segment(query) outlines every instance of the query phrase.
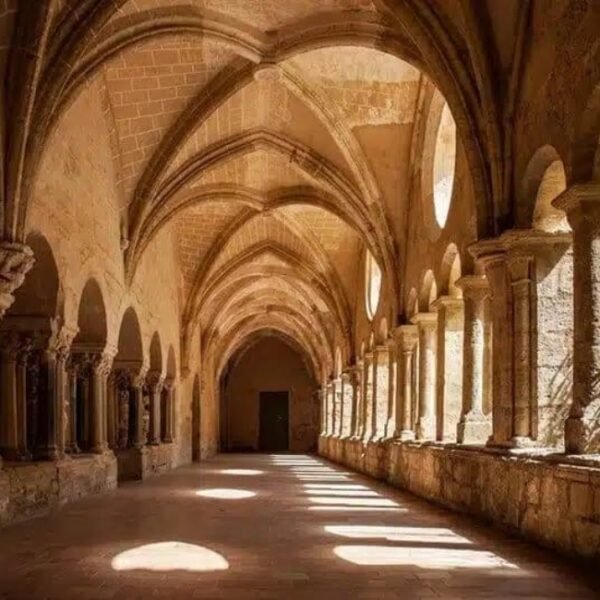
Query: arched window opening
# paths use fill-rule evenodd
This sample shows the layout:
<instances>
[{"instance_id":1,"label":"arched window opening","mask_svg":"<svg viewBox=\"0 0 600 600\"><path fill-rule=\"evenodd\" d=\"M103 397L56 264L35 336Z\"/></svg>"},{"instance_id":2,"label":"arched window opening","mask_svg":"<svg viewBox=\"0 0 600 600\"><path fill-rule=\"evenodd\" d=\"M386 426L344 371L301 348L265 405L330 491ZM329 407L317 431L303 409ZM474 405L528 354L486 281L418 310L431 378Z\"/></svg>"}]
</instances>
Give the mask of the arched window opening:
<instances>
[{"instance_id":1,"label":"arched window opening","mask_svg":"<svg viewBox=\"0 0 600 600\"><path fill-rule=\"evenodd\" d=\"M380 300L382 283L382 272L377 262L369 251L367 251L366 260L366 267L365 271L366 281L366 309L369 320L373 320L378 308Z\"/></svg>"},{"instance_id":2,"label":"arched window opening","mask_svg":"<svg viewBox=\"0 0 600 600\"><path fill-rule=\"evenodd\" d=\"M552 206L552 201L563 192L566 190L566 176L563 164L561 160L556 160L547 167L544 173L537 192L533 217L533 227L538 230L553 233L570 231L565 212Z\"/></svg>"},{"instance_id":3,"label":"arched window opening","mask_svg":"<svg viewBox=\"0 0 600 600\"><path fill-rule=\"evenodd\" d=\"M434 211L437 224L442 228L446 225L450 208L454 185L456 160L456 125L447 103L445 103L442 111L435 142L433 172L433 189Z\"/></svg>"}]
</instances>

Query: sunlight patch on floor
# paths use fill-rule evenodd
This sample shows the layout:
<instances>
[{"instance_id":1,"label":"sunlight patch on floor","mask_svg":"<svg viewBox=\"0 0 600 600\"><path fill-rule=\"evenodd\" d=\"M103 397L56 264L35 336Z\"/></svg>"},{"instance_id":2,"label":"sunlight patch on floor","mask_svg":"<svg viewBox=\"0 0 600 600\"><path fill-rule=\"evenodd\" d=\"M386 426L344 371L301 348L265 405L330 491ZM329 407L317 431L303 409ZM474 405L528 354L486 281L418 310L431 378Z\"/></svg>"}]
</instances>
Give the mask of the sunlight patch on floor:
<instances>
[{"instance_id":1,"label":"sunlight patch on floor","mask_svg":"<svg viewBox=\"0 0 600 600\"><path fill-rule=\"evenodd\" d=\"M385 526L353 525L342 525L340 526L325 526L325 531L332 534L344 537L360 539L381 538L391 541L406 542L440 543L449 544L471 544L472 542L466 538L457 534L450 529L423 527Z\"/></svg>"},{"instance_id":2,"label":"sunlight patch on floor","mask_svg":"<svg viewBox=\"0 0 600 600\"><path fill-rule=\"evenodd\" d=\"M195 495L208 498L231 500L236 499L244 499L256 496L256 493L248 490L221 488L216 488L214 489L198 490Z\"/></svg>"},{"instance_id":3,"label":"sunlight patch on floor","mask_svg":"<svg viewBox=\"0 0 600 600\"><path fill-rule=\"evenodd\" d=\"M163 572L180 570L194 572L222 571L229 569L229 563L223 556L208 548L182 542L171 541L145 545L125 551L115 556L111 562L112 568L116 571L145 570Z\"/></svg>"},{"instance_id":4,"label":"sunlight patch on floor","mask_svg":"<svg viewBox=\"0 0 600 600\"><path fill-rule=\"evenodd\" d=\"M428 547L400 547L369 545L341 545L334 549L335 555L342 559L355 565L368 566L414 566L426 569L439 569L460 568L487 569L504 568L517 569L517 566L490 552L466 549L455 549Z\"/></svg>"}]
</instances>

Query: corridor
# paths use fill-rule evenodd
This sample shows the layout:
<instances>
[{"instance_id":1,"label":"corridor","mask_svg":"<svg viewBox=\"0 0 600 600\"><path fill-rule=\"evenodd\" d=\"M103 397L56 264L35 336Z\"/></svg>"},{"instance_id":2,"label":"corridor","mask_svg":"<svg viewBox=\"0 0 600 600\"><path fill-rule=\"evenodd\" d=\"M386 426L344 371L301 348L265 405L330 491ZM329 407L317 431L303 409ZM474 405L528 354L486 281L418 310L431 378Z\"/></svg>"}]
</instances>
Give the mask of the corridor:
<instances>
[{"instance_id":1,"label":"corridor","mask_svg":"<svg viewBox=\"0 0 600 600\"><path fill-rule=\"evenodd\" d=\"M499 598L597 598L592 585L558 557L374 481L306 455L237 455L229 454L140 483L128 483L116 491L77 502L56 513L8 527L0 534L0 599L73 598L90 599L135 598L312 598Z\"/></svg>"}]
</instances>

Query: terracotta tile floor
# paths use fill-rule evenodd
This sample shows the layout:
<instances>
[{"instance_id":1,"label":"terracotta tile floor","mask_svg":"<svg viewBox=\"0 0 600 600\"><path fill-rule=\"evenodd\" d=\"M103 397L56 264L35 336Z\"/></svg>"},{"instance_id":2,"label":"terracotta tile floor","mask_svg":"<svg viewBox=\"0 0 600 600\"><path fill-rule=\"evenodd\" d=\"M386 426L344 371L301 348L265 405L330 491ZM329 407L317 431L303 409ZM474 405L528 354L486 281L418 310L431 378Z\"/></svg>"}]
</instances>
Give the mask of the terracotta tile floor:
<instances>
[{"instance_id":1,"label":"terracotta tile floor","mask_svg":"<svg viewBox=\"0 0 600 600\"><path fill-rule=\"evenodd\" d=\"M378 598L501 598L600 598L599 590L557 557L454 514L443 511L413 497L311 457L292 455L227 455L139 484L130 484L113 493L84 500L50 515L6 528L0 532L0 598L120 599L127 598L268 598L275 599L304 598Z\"/></svg>"}]
</instances>

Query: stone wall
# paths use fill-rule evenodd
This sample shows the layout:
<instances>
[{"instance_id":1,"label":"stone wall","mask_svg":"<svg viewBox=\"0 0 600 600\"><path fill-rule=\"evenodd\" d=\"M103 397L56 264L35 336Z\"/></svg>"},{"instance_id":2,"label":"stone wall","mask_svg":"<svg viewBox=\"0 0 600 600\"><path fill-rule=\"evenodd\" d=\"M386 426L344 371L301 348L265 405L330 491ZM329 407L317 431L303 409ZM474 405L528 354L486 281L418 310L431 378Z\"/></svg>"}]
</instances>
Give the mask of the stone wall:
<instances>
[{"instance_id":1,"label":"stone wall","mask_svg":"<svg viewBox=\"0 0 600 600\"><path fill-rule=\"evenodd\" d=\"M67 503L95 494L116 488L117 484L117 466L115 457L108 453L103 455L90 455L54 462L38 462L13 465L4 465L4 469L0 471L0 525L45 513Z\"/></svg>"},{"instance_id":2,"label":"stone wall","mask_svg":"<svg viewBox=\"0 0 600 600\"><path fill-rule=\"evenodd\" d=\"M330 437L320 437L320 455L452 509L478 517L523 536L541 545L552 548L566 554L577 555L592 559L600 559L600 462L593 459L567 459L558 455L509 452L478 448L468 448L442 444L391 441L378 444L364 443L358 440L342 440Z\"/></svg>"}]
</instances>

